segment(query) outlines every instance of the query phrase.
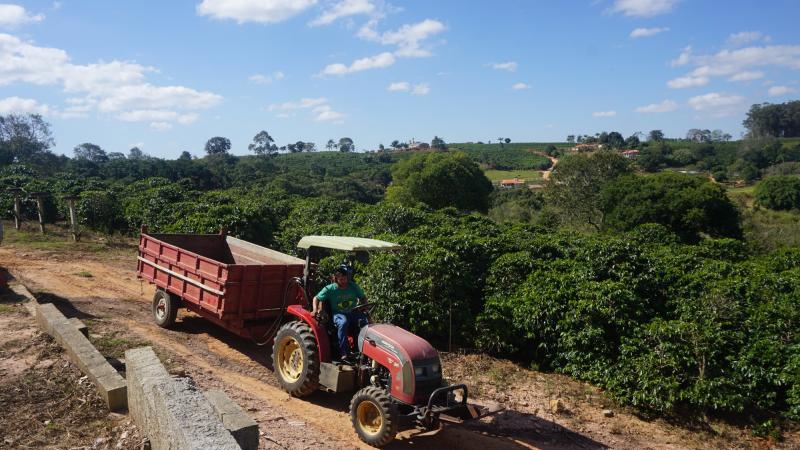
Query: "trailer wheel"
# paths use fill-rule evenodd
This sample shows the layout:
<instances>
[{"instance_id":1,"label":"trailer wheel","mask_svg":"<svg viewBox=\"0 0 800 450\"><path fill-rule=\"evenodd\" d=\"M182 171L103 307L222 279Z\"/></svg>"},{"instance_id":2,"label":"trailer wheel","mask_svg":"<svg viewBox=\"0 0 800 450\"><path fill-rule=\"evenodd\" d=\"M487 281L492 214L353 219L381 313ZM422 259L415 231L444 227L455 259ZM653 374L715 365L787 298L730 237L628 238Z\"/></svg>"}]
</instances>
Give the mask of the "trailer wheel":
<instances>
[{"instance_id":1,"label":"trailer wheel","mask_svg":"<svg viewBox=\"0 0 800 450\"><path fill-rule=\"evenodd\" d=\"M361 440L370 445L377 447L385 446L393 441L398 430L397 411L388 394L385 390L374 386L369 386L358 391L354 396L350 405L351 420L354 428Z\"/></svg>"},{"instance_id":2,"label":"trailer wheel","mask_svg":"<svg viewBox=\"0 0 800 450\"><path fill-rule=\"evenodd\" d=\"M174 324L176 320L178 307L179 307L179 299L165 291L161 289L157 289L153 298L152 311L155 323L162 328L171 328Z\"/></svg>"},{"instance_id":3,"label":"trailer wheel","mask_svg":"<svg viewBox=\"0 0 800 450\"><path fill-rule=\"evenodd\" d=\"M293 396L300 397L306 396L316 391L319 385L319 375L320 371L319 354L317 342L312 330L308 324L298 321L293 321L285 324L280 328L274 339L272 356L274 372L281 387Z\"/></svg>"}]
</instances>

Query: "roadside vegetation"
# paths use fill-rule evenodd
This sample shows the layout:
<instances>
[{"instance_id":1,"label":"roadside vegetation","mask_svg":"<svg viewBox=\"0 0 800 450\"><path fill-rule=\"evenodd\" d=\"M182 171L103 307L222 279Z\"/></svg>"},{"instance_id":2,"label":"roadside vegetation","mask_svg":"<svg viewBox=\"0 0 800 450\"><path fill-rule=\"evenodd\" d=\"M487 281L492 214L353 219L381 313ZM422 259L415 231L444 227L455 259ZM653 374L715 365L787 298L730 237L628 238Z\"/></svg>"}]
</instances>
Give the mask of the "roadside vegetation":
<instances>
[{"instance_id":1,"label":"roadside vegetation","mask_svg":"<svg viewBox=\"0 0 800 450\"><path fill-rule=\"evenodd\" d=\"M401 253L375 255L362 269L358 280L376 302L376 314L440 345L474 349L591 382L607 390L617 401L659 414L717 415L736 418L768 432L800 416L800 221L795 164L800 164L800 143L754 131L744 141L732 141L722 132L692 129L685 140L669 140L654 129L646 140L613 132L570 139L570 145L492 144L447 144L439 136L423 151L352 153L353 140L329 141L328 152L312 152L315 146L299 142L280 150L265 131L255 135L249 156L229 155L230 142L220 137L210 139L203 158L185 152L176 161L149 157L138 150L113 154L90 144L80 144L74 159L51 154L48 127L33 116L13 119L39 131L13 137L0 133L0 149L11 157L0 163L0 186L22 188L22 215L27 221L38 217L32 192L49 192L44 199L44 222L64 221L68 214L63 194L75 195L81 227L110 235L135 235L141 224L160 232L215 233L222 227L240 238L293 254L299 237L310 234L342 234L398 241L405 247ZM494 190L483 169L515 171L548 169L552 162L541 153L560 157L544 190ZM760 181L754 189L728 192L722 180ZM0 190L0 215L11 218L13 193ZM608 146L584 153L565 154L577 142ZM640 149L638 160L622 157L620 148ZM322 260L323 270L337 261Z\"/></svg>"}]
</instances>

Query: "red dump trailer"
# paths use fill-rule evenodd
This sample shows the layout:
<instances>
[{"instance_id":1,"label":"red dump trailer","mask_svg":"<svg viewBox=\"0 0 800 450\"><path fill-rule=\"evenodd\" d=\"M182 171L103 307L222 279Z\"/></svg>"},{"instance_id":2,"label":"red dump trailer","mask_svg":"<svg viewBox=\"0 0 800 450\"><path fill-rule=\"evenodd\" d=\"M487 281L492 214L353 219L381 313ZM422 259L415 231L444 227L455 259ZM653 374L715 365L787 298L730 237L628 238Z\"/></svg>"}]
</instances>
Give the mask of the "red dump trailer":
<instances>
[{"instance_id":1,"label":"red dump trailer","mask_svg":"<svg viewBox=\"0 0 800 450\"><path fill-rule=\"evenodd\" d=\"M305 264L304 260L232 237L222 233L215 235L181 234L148 234L144 228L140 237L137 276L157 285L157 289L153 302L153 311L156 322L163 327L170 327L174 322L178 307L183 307L240 336L258 339L279 323L281 316L288 305L298 304L303 301L302 289L299 281L303 274Z\"/></svg>"}]
</instances>

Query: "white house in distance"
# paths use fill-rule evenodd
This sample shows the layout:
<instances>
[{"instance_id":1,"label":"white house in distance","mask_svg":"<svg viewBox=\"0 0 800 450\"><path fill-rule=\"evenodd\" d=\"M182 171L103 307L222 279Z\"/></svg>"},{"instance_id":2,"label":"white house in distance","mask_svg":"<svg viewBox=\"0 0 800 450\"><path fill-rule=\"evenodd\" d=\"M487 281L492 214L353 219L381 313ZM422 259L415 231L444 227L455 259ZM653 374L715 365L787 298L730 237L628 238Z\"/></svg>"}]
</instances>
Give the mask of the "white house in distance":
<instances>
[{"instance_id":1,"label":"white house in distance","mask_svg":"<svg viewBox=\"0 0 800 450\"><path fill-rule=\"evenodd\" d=\"M521 188L525 186L525 180L516 177L512 179L504 179L500 181L500 188L505 189L516 189Z\"/></svg>"}]
</instances>

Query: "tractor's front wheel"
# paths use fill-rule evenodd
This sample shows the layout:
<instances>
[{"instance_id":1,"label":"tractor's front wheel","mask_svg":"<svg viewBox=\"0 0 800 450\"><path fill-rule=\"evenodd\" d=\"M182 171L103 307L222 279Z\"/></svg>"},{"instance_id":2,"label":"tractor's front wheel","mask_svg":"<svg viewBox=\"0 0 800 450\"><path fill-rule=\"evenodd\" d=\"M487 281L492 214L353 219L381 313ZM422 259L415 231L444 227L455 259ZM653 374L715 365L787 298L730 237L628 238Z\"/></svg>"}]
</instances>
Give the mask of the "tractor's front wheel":
<instances>
[{"instance_id":1,"label":"tractor's front wheel","mask_svg":"<svg viewBox=\"0 0 800 450\"><path fill-rule=\"evenodd\" d=\"M320 367L318 346L312 330L305 322L293 321L287 323L280 328L274 339L272 356L274 372L281 387L293 396L300 397L306 396L312 393L318 388Z\"/></svg>"},{"instance_id":2,"label":"tractor's front wheel","mask_svg":"<svg viewBox=\"0 0 800 450\"><path fill-rule=\"evenodd\" d=\"M350 405L351 420L354 428L361 440L370 445L377 447L382 447L392 442L398 430L397 411L388 394L385 390L374 386L370 386L362 389L355 394Z\"/></svg>"}]
</instances>

